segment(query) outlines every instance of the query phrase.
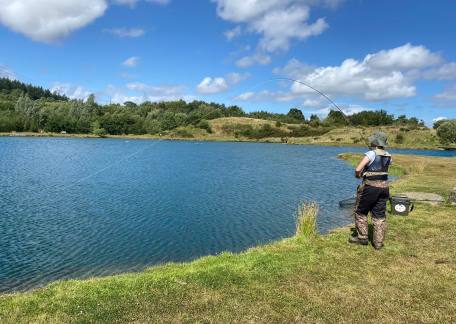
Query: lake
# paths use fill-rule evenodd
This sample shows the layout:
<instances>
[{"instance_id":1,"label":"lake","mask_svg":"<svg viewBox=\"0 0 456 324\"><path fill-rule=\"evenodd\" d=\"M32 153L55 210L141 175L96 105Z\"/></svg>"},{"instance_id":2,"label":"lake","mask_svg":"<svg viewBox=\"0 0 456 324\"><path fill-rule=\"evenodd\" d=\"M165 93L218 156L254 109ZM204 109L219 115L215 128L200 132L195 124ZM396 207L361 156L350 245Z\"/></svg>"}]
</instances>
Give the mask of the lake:
<instances>
[{"instance_id":1,"label":"lake","mask_svg":"<svg viewBox=\"0 0 456 324\"><path fill-rule=\"evenodd\" d=\"M350 148L250 143L235 143L102 139L22 138L0 138L0 292L8 292L36 288L54 280L69 278L82 278L142 270L146 267L172 261L179 262L227 251L241 251L253 246L293 235L295 227L295 210L302 200L316 200L320 207L318 226L322 233L351 222L350 211L338 209L338 201L353 195L358 182L353 176L353 169L344 162L337 159L337 154L344 152L362 152L363 148ZM454 156L456 152L401 150L402 153Z\"/></svg>"}]
</instances>

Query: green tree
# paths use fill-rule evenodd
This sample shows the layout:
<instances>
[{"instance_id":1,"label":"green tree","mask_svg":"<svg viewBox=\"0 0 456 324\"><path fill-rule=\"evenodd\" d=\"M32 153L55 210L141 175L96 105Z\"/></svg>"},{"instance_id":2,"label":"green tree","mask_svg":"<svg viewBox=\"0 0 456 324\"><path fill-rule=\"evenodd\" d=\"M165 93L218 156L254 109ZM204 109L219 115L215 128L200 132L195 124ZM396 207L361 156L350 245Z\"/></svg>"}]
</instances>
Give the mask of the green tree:
<instances>
[{"instance_id":1,"label":"green tree","mask_svg":"<svg viewBox=\"0 0 456 324\"><path fill-rule=\"evenodd\" d=\"M341 112L337 110L331 110L325 120L326 123L330 125L335 125L337 126L346 125L349 123L348 122L344 114Z\"/></svg>"},{"instance_id":2,"label":"green tree","mask_svg":"<svg viewBox=\"0 0 456 324\"><path fill-rule=\"evenodd\" d=\"M287 116L300 122L304 122L305 120L304 114L303 114L301 110L296 108L291 108L287 114Z\"/></svg>"},{"instance_id":3,"label":"green tree","mask_svg":"<svg viewBox=\"0 0 456 324\"><path fill-rule=\"evenodd\" d=\"M100 122L97 120L91 123L91 130L92 134L102 137L106 136L107 134L107 133L106 129L102 128Z\"/></svg>"},{"instance_id":4,"label":"green tree","mask_svg":"<svg viewBox=\"0 0 456 324\"><path fill-rule=\"evenodd\" d=\"M433 129L437 129L444 123L448 121L448 119L443 119L439 120L433 123Z\"/></svg>"},{"instance_id":5,"label":"green tree","mask_svg":"<svg viewBox=\"0 0 456 324\"><path fill-rule=\"evenodd\" d=\"M456 120L450 120L443 123L439 126L437 130L437 134L443 144L455 144L456 142Z\"/></svg>"}]
</instances>

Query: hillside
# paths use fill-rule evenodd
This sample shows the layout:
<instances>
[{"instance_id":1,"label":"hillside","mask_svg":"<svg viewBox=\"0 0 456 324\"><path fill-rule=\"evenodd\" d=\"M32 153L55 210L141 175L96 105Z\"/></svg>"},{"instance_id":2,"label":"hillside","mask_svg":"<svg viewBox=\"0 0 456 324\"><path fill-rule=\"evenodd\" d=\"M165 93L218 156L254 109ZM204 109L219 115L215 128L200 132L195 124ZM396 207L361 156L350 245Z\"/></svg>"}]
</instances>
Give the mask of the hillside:
<instances>
[{"instance_id":1,"label":"hillside","mask_svg":"<svg viewBox=\"0 0 456 324\"><path fill-rule=\"evenodd\" d=\"M301 137L295 137L284 135L280 137L268 137L260 139L260 141L275 142L282 142L285 136L288 144L316 144L347 145L364 146L368 137L374 132L380 130L386 132L389 136L390 146L398 148L424 148L428 149L437 148L441 145L434 129L423 128L411 129L406 127L392 126L380 126L376 127L341 127L330 129L326 134ZM300 127L300 124L282 124L278 128L275 122L267 120L237 117L230 118L221 118L210 121L211 128L213 133L206 136L208 139L227 138L236 138L235 134L233 130L243 128L238 126L249 126L255 129L259 129L265 125L270 125L272 128L285 133L290 133L289 127ZM250 140L245 136L238 136L238 140ZM201 134L195 134L195 137L201 137Z\"/></svg>"}]
</instances>

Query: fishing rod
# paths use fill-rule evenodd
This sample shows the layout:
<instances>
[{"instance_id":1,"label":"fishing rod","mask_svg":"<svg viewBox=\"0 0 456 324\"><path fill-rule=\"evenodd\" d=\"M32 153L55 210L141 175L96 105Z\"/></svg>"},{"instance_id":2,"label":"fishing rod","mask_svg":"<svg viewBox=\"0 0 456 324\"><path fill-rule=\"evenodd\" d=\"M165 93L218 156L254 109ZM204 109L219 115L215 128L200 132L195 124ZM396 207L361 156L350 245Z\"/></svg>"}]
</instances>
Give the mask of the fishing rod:
<instances>
[{"instance_id":1,"label":"fishing rod","mask_svg":"<svg viewBox=\"0 0 456 324\"><path fill-rule=\"evenodd\" d=\"M271 78L263 82L256 85L255 87L259 86L259 85L274 81L286 81L300 84L312 90L328 101L335 109L339 111L347 122L349 124L351 124L351 120L348 117L343 111L341 107L338 105L327 95L321 91L310 85L300 80L295 79L287 77L274 77L276 78Z\"/></svg>"},{"instance_id":2,"label":"fishing rod","mask_svg":"<svg viewBox=\"0 0 456 324\"><path fill-rule=\"evenodd\" d=\"M339 111L340 111L348 123L351 123L348 117L343 111L331 98L321 91L310 85L302 81L296 79L285 77L276 77L278 78L273 78L269 80L285 81L294 82L303 85L308 88L314 91L320 95L324 98L334 107Z\"/></svg>"}]
</instances>

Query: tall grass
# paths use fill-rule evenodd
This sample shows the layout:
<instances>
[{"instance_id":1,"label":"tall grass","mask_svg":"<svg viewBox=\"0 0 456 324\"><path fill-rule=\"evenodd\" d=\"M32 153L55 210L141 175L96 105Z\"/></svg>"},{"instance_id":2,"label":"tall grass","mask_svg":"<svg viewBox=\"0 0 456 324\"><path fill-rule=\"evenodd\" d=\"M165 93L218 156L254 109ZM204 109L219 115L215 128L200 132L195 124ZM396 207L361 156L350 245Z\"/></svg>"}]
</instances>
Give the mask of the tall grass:
<instances>
[{"instance_id":1,"label":"tall grass","mask_svg":"<svg viewBox=\"0 0 456 324\"><path fill-rule=\"evenodd\" d=\"M422 160L419 160L412 163L408 166L406 167L408 175L409 174L416 174L420 175L424 173L424 169L426 168L426 161Z\"/></svg>"},{"instance_id":2,"label":"tall grass","mask_svg":"<svg viewBox=\"0 0 456 324\"><path fill-rule=\"evenodd\" d=\"M296 236L301 237L312 237L317 234L316 221L317 223L318 206L316 202L302 202L299 206L296 212Z\"/></svg>"}]
</instances>

